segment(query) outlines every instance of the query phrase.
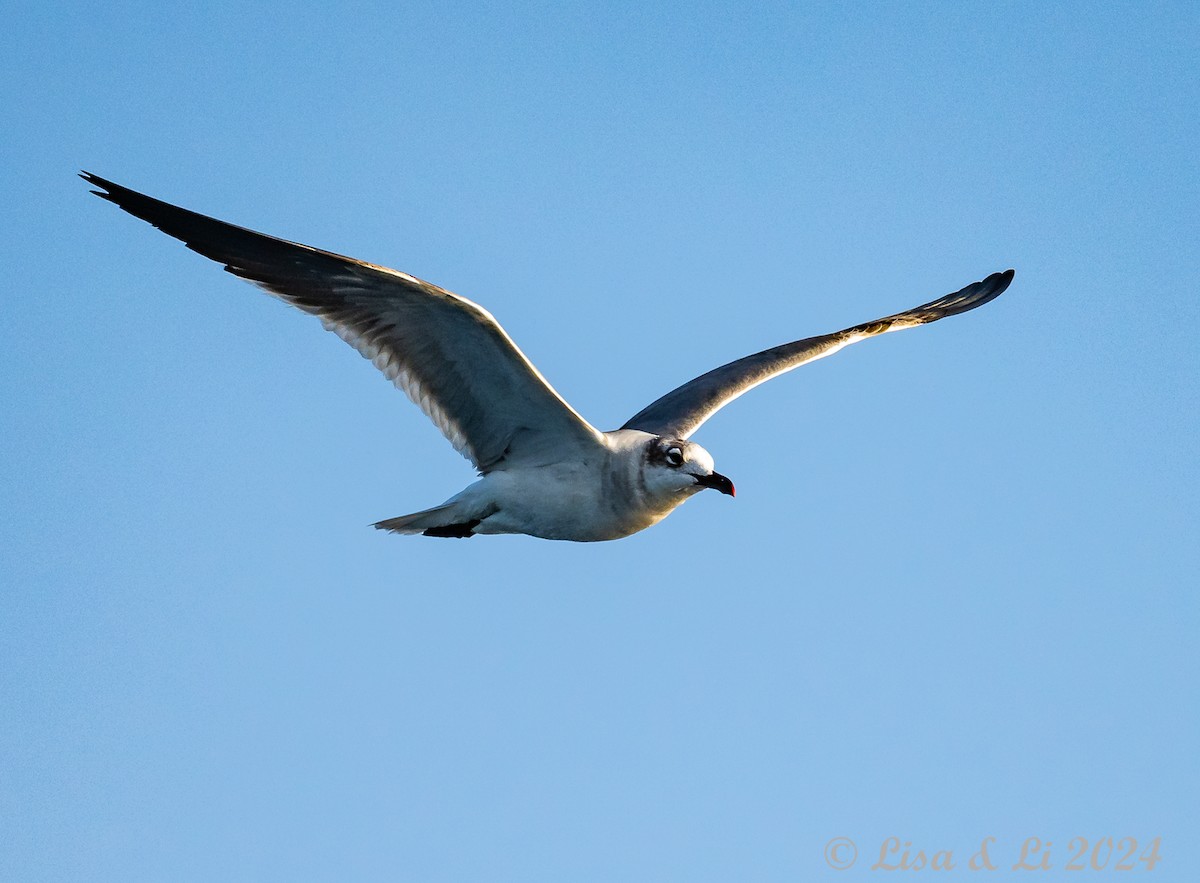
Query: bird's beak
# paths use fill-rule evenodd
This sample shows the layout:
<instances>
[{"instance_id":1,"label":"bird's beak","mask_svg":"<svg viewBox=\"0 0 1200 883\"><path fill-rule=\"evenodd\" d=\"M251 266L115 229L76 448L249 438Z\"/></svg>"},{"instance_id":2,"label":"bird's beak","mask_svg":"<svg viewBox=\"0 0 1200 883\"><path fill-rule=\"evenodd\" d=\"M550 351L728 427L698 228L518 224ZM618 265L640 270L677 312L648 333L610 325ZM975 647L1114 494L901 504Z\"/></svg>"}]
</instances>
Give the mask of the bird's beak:
<instances>
[{"instance_id":1,"label":"bird's beak","mask_svg":"<svg viewBox=\"0 0 1200 883\"><path fill-rule=\"evenodd\" d=\"M734 485L730 479L718 473L714 472L709 475L695 477L696 484L706 488L714 489L732 497L736 495Z\"/></svg>"}]
</instances>

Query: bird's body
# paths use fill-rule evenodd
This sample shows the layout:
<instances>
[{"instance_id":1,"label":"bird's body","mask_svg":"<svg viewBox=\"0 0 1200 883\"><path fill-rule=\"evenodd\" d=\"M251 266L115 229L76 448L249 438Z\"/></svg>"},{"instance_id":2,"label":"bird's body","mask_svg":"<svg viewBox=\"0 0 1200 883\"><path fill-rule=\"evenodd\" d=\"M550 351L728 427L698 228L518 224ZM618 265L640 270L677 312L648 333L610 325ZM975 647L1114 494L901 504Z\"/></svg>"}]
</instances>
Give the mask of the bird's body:
<instances>
[{"instance_id":1,"label":"bird's body","mask_svg":"<svg viewBox=\"0 0 1200 883\"><path fill-rule=\"evenodd\" d=\"M356 349L422 408L454 446L475 464L482 477L440 506L376 523L376 527L397 533L447 537L511 533L585 542L618 539L656 524L690 496L708 487L733 496L733 483L715 471L712 456L688 437L723 405L766 380L868 337L938 320L985 304L1006 290L1014 271L994 274L955 293L907 311L834 333L795 341L734 361L684 384L642 410L617 431L601 432L590 425L553 390L487 311L468 300L401 272L253 232L156 200L85 172L83 178L103 189L94 192L294 306L312 314Z\"/></svg>"},{"instance_id":2,"label":"bird's body","mask_svg":"<svg viewBox=\"0 0 1200 883\"><path fill-rule=\"evenodd\" d=\"M633 429L604 433L595 451L578 458L542 465L501 468L488 473L437 508L379 523L382 528L409 534L433 530L435 535L520 533L548 539L588 542L622 538L657 523L688 497L705 487L689 480L686 486L668 489L646 487L646 452L657 437Z\"/></svg>"}]
</instances>

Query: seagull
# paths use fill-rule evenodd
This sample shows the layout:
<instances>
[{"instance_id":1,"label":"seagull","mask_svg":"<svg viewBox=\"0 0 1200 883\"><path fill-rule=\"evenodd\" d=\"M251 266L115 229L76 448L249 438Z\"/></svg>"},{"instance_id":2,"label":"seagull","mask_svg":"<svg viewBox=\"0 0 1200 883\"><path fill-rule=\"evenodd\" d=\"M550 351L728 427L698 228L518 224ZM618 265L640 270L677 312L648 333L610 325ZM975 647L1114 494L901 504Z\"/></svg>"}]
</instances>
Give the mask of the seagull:
<instances>
[{"instance_id":1,"label":"seagull","mask_svg":"<svg viewBox=\"0 0 1200 883\"><path fill-rule=\"evenodd\" d=\"M689 437L720 408L763 382L867 338L928 323L975 309L1002 294L1013 280L1013 269L993 274L958 291L909 310L832 333L786 343L723 365L681 385L641 410L615 431L597 431L552 388L487 310L469 300L403 272L255 232L150 197L84 171L79 176L99 189L91 191L285 302L311 315L357 350L422 409L455 448L476 467L479 479L438 506L377 522L374 527L397 534L465 538L480 534L524 534L547 539L587 542L620 539L656 524L694 494L707 488L734 497L734 482L715 471L713 456Z\"/></svg>"}]
</instances>

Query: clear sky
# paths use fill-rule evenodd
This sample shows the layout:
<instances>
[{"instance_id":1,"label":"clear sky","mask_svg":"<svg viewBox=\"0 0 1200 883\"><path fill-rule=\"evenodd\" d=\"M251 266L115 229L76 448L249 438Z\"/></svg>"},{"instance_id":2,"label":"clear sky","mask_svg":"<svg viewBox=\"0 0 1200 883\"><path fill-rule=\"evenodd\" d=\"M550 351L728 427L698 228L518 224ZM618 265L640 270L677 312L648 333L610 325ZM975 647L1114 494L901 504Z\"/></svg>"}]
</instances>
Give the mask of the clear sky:
<instances>
[{"instance_id":1,"label":"clear sky","mask_svg":"<svg viewBox=\"0 0 1200 883\"><path fill-rule=\"evenodd\" d=\"M780 881L893 879L874 865L886 837L952 855L958 878L1059 880L1077 845L1161 838L1159 865L1134 877L1179 882L1200 875L1197 478L1198 7L1195 3L669 4L6 4L1 42L4 310L0 315L0 880ZM232 222L409 271L485 304L569 402L609 429L676 384L734 357L913 306L1010 266L1017 279L1002 298L966 316L865 343L763 386L719 414L695 436L739 487L737 499L703 493L654 529L615 543L582 546L506 536L457 541L383 536L369 523L438 503L472 480L472 471L410 403L332 334L88 193L80 168ZM1026 837L1050 841L1051 872L1012 872ZM835 872L825 858L835 836L856 842L856 865ZM965 866L986 836L997 872L974 875Z\"/></svg>"}]
</instances>

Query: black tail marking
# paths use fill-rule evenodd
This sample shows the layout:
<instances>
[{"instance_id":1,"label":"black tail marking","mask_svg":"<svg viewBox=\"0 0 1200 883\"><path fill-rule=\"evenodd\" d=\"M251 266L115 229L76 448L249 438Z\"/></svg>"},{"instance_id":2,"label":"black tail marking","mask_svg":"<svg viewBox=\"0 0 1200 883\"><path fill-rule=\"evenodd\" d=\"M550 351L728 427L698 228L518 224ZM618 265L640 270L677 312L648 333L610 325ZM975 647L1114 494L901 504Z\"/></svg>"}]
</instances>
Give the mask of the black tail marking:
<instances>
[{"instance_id":1,"label":"black tail marking","mask_svg":"<svg viewBox=\"0 0 1200 883\"><path fill-rule=\"evenodd\" d=\"M469 538L474 536L474 528L481 524L481 519L473 519L466 522L429 528L423 531L423 536L450 538Z\"/></svg>"}]
</instances>

